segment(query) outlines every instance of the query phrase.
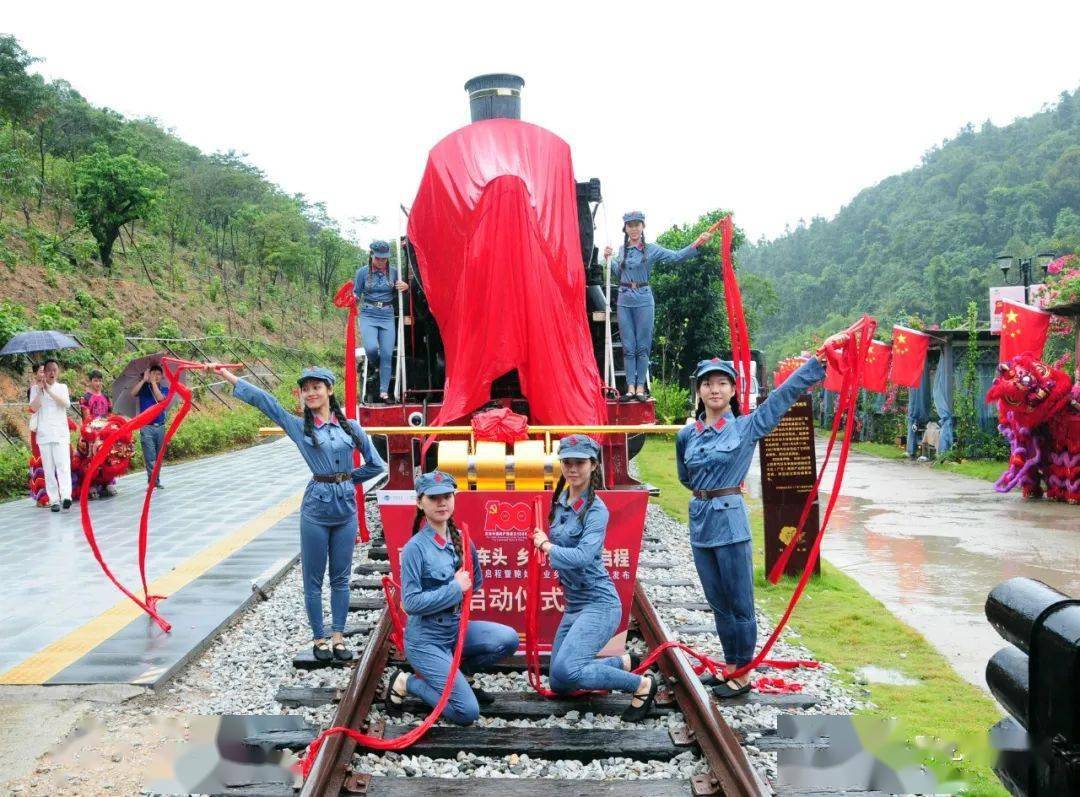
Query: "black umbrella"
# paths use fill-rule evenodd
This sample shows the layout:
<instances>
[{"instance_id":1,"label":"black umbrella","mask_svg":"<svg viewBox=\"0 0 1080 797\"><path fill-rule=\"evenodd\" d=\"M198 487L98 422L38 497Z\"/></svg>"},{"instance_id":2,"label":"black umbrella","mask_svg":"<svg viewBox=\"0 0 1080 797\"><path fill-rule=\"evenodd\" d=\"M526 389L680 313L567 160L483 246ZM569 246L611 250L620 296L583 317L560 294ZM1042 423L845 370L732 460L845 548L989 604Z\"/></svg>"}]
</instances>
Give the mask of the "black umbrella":
<instances>
[{"instance_id":1,"label":"black umbrella","mask_svg":"<svg viewBox=\"0 0 1080 797\"><path fill-rule=\"evenodd\" d=\"M6 343L0 352L0 356L7 355L14 355L71 348L80 348L81 344L71 337L61 332L50 330L42 330L38 331L30 331L16 334Z\"/></svg>"}]
</instances>

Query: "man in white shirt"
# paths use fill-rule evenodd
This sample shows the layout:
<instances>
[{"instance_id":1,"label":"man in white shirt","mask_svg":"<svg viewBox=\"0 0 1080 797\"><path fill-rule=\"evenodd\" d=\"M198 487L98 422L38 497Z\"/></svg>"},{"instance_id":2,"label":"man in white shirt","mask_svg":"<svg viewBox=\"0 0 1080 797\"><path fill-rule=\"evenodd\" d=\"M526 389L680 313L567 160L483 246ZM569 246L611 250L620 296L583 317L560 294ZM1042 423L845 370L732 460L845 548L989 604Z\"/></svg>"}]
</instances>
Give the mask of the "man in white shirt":
<instances>
[{"instance_id":1,"label":"man in white shirt","mask_svg":"<svg viewBox=\"0 0 1080 797\"><path fill-rule=\"evenodd\" d=\"M30 406L37 417L37 442L40 449L48 496L52 512L59 512L62 504L64 510L71 508L72 489L70 467L70 435L67 418L67 409L70 404L70 394L67 386L57 381L60 367L56 360L48 358L45 362L44 373L36 378L30 393Z\"/></svg>"}]
</instances>

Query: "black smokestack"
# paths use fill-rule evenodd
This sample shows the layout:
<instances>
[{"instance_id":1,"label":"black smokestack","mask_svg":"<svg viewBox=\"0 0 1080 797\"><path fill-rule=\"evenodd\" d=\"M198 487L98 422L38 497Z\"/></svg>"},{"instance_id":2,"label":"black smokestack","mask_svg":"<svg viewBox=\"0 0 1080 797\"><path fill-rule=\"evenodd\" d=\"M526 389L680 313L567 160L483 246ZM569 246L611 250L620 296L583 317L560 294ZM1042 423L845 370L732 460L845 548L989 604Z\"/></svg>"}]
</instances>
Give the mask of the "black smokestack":
<instances>
[{"instance_id":1,"label":"black smokestack","mask_svg":"<svg viewBox=\"0 0 1080 797\"><path fill-rule=\"evenodd\" d=\"M524 85L524 79L517 75L500 73L480 75L467 81L464 88L469 94L471 116L473 122L496 118L521 119L521 91Z\"/></svg>"}]
</instances>

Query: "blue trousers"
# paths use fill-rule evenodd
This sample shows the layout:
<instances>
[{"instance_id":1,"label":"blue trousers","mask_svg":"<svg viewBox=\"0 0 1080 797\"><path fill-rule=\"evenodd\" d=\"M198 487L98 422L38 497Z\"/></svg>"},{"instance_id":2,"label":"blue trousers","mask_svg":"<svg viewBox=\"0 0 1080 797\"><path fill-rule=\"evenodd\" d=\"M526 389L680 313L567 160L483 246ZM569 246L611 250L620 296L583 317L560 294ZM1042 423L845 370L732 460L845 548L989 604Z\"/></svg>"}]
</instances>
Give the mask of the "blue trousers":
<instances>
[{"instance_id":1,"label":"blue trousers","mask_svg":"<svg viewBox=\"0 0 1080 797\"><path fill-rule=\"evenodd\" d=\"M393 362L393 352L396 336L395 321L392 314L384 316L373 315L368 311L361 311L360 322L362 340L370 368L378 364L380 393L388 392L391 379Z\"/></svg>"},{"instance_id":2,"label":"blue trousers","mask_svg":"<svg viewBox=\"0 0 1080 797\"><path fill-rule=\"evenodd\" d=\"M355 515L348 520L333 524L317 522L301 513L300 531L301 535L301 559L305 606L314 639L325 638L322 599L323 579L329 565L332 630L336 632L344 632L349 602L349 581L357 528L357 519Z\"/></svg>"},{"instance_id":3,"label":"blue trousers","mask_svg":"<svg viewBox=\"0 0 1080 797\"><path fill-rule=\"evenodd\" d=\"M564 614L553 641L549 672L551 688L558 692L571 692L579 689L636 691L643 677L624 670L622 656L597 659L597 655L616 633L621 616L621 608L618 603L601 602L573 611L569 610Z\"/></svg>"},{"instance_id":4,"label":"blue trousers","mask_svg":"<svg viewBox=\"0 0 1080 797\"><path fill-rule=\"evenodd\" d=\"M417 616L410 617L405 632L406 657L415 672L408 677L407 691L432 707L438 704L449 673L457 640L458 623L456 618L446 614L428 618ZM465 669L478 670L514 653L518 649L519 637L515 629L502 624L484 621L470 621L467 627L461 663ZM460 670L455 675L450 697L442 715L446 720L459 725L470 725L480 716L479 705L465 676Z\"/></svg>"},{"instance_id":5,"label":"blue trousers","mask_svg":"<svg viewBox=\"0 0 1080 797\"><path fill-rule=\"evenodd\" d=\"M623 349L627 386L645 385L652 345L655 307L650 294L648 305L639 307L625 307L621 302L618 306L618 320Z\"/></svg>"},{"instance_id":6,"label":"blue trousers","mask_svg":"<svg viewBox=\"0 0 1080 797\"><path fill-rule=\"evenodd\" d=\"M713 611L717 634L721 642L727 664L741 666L753 660L757 631L753 591L753 570L751 540L708 548L693 547L694 560L707 600Z\"/></svg>"},{"instance_id":7,"label":"blue trousers","mask_svg":"<svg viewBox=\"0 0 1080 797\"><path fill-rule=\"evenodd\" d=\"M140 430L140 442L148 478L151 474L164 440L165 424L152 424L144 427Z\"/></svg>"}]
</instances>

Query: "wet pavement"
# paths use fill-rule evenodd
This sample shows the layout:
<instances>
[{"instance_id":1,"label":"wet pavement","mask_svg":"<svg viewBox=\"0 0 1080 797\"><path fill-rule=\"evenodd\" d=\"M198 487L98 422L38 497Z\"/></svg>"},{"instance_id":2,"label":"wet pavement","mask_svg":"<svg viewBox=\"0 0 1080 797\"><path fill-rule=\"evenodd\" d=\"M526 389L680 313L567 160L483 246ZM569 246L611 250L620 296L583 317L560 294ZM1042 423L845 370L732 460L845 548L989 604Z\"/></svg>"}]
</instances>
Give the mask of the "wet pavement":
<instances>
[{"instance_id":1,"label":"wet pavement","mask_svg":"<svg viewBox=\"0 0 1080 797\"><path fill-rule=\"evenodd\" d=\"M35 507L28 498L0 504L0 639L0 678L16 684L11 668L97 620L124 598L99 569L83 534L77 505L67 512L54 513ZM161 474L165 488L155 495L152 505L147 563L148 583L165 576L191 562L259 516L300 497L310 474L291 441L282 439L247 449L166 467ZM297 512L291 510L243 540L243 546L209 570L160 605L163 615L177 626L175 645L196 646L223 621L215 616L250 597L251 583L272 565L285 566L298 554ZM120 581L134 591L139 585L136 538L146 475L139 473L120 478L117 497L91 502L91 517L104 559ZM121 670L111 674L97 671L91 677L63 678L56 682L131 682L127 668L160 676L167 662L156 657L163 645L149 619L144 616L100 647ZM221 592L222 579L226 579L234 593ZM186 605L198 616L183 613Z\"/></svg>"},{"instance_id":2,"label":"wet pavement","mask_svg":"<svg viewBox=\"0 0 1080 797\"><path fill-rule=\"evenodd\" d=\"M852 577L899 618L920 632L966 680L985 689L984 671L988 659L1005 644L984 618L983 607L988 592L1000 582L1018 575L1038 579L1071 596L1080 596L1080 506L1044 501L1025 501L1018 493L999 495L989 482L931 469L922 463L887 460L853 451L849 457L841 492L822 546L825 558ZM757 466L751 468L752 490L760 494ZM832 466L823 483L824 494L832 490ZM819 439L818 462L824 457L824 446Z\"/></svg>"}]
</instances>

